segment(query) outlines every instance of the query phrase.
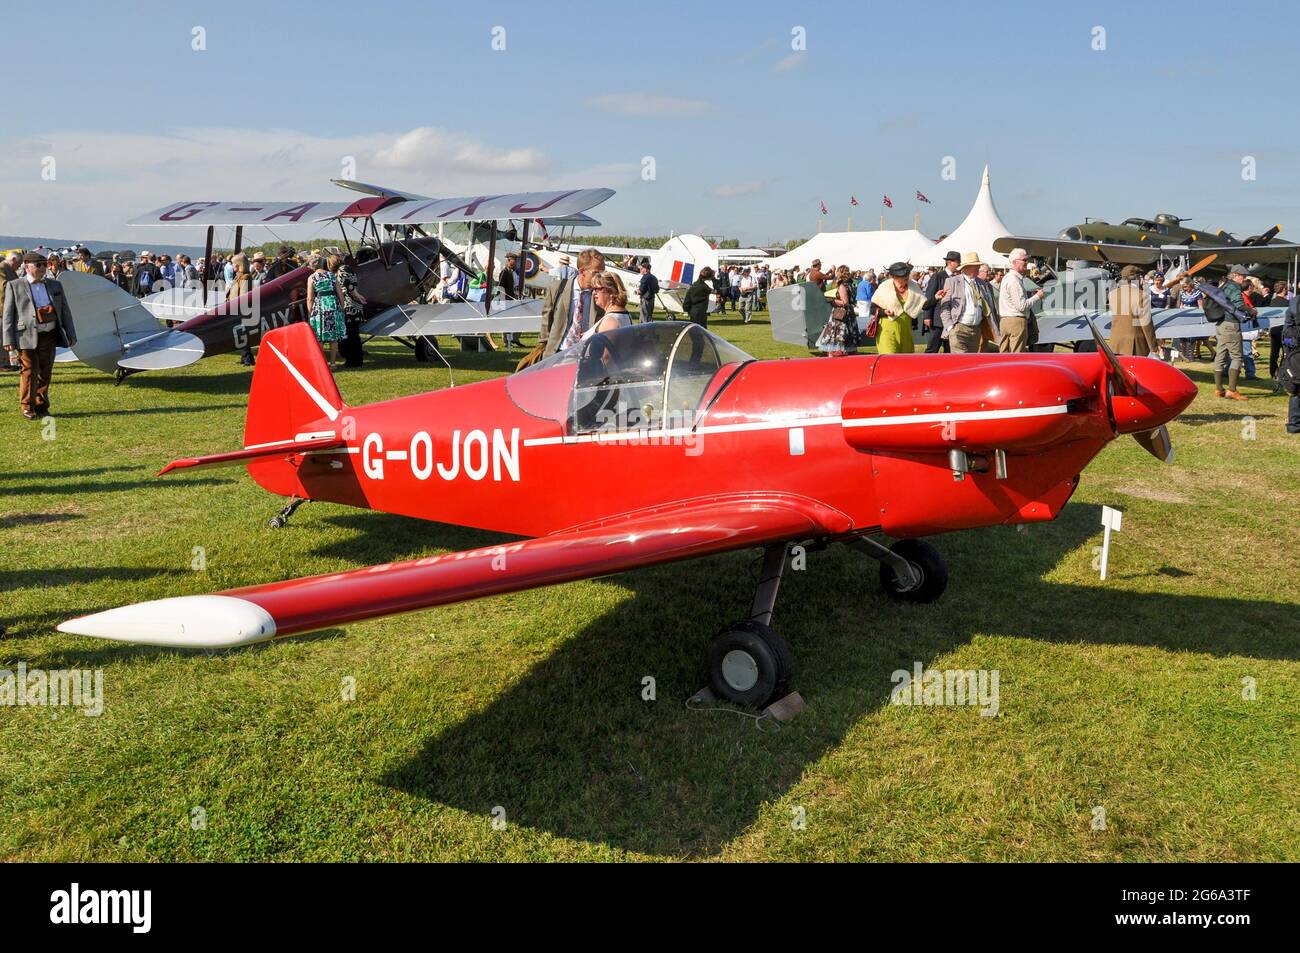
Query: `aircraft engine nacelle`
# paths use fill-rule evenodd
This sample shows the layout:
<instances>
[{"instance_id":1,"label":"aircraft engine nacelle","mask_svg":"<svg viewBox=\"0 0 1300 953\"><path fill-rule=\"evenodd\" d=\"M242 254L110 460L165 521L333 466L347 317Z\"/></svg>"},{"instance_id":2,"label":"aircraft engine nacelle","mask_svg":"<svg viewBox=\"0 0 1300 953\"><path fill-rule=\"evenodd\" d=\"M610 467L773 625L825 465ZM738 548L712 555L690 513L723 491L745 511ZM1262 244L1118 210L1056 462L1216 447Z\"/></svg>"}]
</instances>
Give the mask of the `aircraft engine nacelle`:
<instances>
[{"instance_id":1,"label":"aircraft engine nacelle","mask_svg":"<svg viewBox=\"0 0 1300 953\"><path fill-rule=\"evenodd\" d=\"M843 433L847 442L858 450L929 453L959 450L975 453L997 450L1024 454L1069 440L1089 437L1107 440L1114 436L1097 380L1086 380L1073 368L1054 362L1025 360L1010 368L1004 363L988 366L974 366L872 384L846 392L842 402Z\"/></svg>"}]
</instances>

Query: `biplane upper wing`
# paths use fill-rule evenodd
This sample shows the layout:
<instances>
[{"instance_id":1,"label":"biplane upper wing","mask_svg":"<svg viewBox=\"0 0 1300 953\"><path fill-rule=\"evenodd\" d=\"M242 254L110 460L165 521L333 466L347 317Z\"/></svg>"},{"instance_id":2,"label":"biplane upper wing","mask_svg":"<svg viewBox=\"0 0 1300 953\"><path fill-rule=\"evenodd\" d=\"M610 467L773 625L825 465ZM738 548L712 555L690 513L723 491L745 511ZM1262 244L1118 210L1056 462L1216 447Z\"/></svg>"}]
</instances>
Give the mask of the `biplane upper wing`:
<instances>
[{"instance_id":1,"label":"biplane upper wing","mask_svg":"<svg viewBox=\"0 0 1300 953\"><path fill-rule=\"evenodd\" d=\"M797 541L847 532L854 527L843 513L806 498L786 494L756 493L705 498L629 513L546 536L468 551L200 595L176 597L111 609L61 623L59 631L137 643L176 647L217 648L247 644L384 615L419 610L482 597L621 572L630 569L780 541Z\"/></svg>"},{"instance_id":2,"label":"biplane upper wing","mask_svg":"<svg viewBox=\"0 0 1300 953\"><path fill-rule=\"evenodd\" d=\"M422 225L444 223L463 223L515 219L562 218L583 212L605 201L614 194L613 190L604 188L555 191L491 194L450 198L408 200L377 213L373 220L380 225Z\"/></svg>"},{"instance_id":3,"label":"biplane upper wing","mask_svg":"<svg viewBox=\"0 0 1300 953\"><path fill-rule=\"evenodd\" d=\"M176 202L144 214L128 222L129 226L155 226L242 227L261 226L278 227L300 224L312 224L347 215L362 202L375 201L371 199L352 202L301 201L297 202L275 201L196 201Z\"/></svg>"}]
</instances>

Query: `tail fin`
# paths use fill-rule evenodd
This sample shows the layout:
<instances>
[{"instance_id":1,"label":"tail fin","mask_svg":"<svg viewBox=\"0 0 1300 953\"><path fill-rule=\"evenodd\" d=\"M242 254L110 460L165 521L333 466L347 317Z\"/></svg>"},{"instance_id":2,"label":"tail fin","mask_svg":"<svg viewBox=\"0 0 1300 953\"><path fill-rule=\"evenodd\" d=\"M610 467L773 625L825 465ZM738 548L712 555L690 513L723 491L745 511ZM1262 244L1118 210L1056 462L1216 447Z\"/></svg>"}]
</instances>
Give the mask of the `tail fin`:
<instances>
[{"instance_id":1,"label":"tail fin","mask_svg":"<svg viewBox=\"0 0 1300 953\"><path fill-rule=\"evenodd\" d=\"M250 392L244 439L245 448L281 441L292 441L305 430L318 429L311 426L324 418L332 426L345 407L316 337L308 323L296 323L269 332L262 337Z\"/></svg>"}]
</instances>

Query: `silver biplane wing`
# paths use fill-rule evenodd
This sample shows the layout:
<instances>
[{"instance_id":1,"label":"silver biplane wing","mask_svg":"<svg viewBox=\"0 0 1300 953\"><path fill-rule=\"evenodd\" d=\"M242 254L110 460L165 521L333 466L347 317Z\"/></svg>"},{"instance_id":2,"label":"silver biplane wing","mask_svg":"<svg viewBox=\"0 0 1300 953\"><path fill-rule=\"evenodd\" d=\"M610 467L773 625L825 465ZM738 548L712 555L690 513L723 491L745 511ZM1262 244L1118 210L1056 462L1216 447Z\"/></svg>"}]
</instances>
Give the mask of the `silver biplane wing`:
<instances>
[{"instance_id":1,"label":"silver biplane wing","mask_svg":"<svg viewBox=\"0 0 1300 953\"><path fill-rule=\"evenodd\" d=\"M543 304L541 300L498 300L494 301L490 314L484 316L479 305L463 302L397 306L380 313L360 328L362 334L386 337L436 337L442 335L462 336L495 333L513 334L535 332L539 327Z\"/></svg>"}]
</instances>

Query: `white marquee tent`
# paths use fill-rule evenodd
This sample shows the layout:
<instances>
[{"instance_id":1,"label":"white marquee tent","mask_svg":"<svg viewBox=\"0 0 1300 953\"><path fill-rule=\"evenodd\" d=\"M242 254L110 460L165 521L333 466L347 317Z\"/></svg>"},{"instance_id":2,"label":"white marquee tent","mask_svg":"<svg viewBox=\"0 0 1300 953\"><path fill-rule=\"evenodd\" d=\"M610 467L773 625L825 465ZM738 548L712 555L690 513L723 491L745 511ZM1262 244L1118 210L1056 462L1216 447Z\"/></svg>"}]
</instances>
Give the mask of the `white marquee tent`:
<instances>
[{"instance_id":1,"label":"white marquee tent","mask_svg":"<svg viewBox=\"0 0 1300 953\"><path fill-rule=\"evenodd\" d=\"M944 254L950 249L961 253L977 251L981 260L997 267L1008 267L1008 258L992 249L994 240L1012 234L1011 230L1003 223L995 207L991 196L988 167L985 165L980 190L972 208L961 224L938 244L932 246L925 255L911 260L916 265L942 265Z\"/></svg>"},{"instance_id":2,"label":"white marquee tent","mask_svg":"<svg viewBox=\"0 0 1300 953\"><path fill-rule=\"evenodd\" d=\"M896 261L919 262L933 253L934 242L915 229L819 233L798 247L767 262L773 270L807 268L814 259L820 259L823 267L846 265L855 270L880 269Z\"/></svg>"}]
</instances>

